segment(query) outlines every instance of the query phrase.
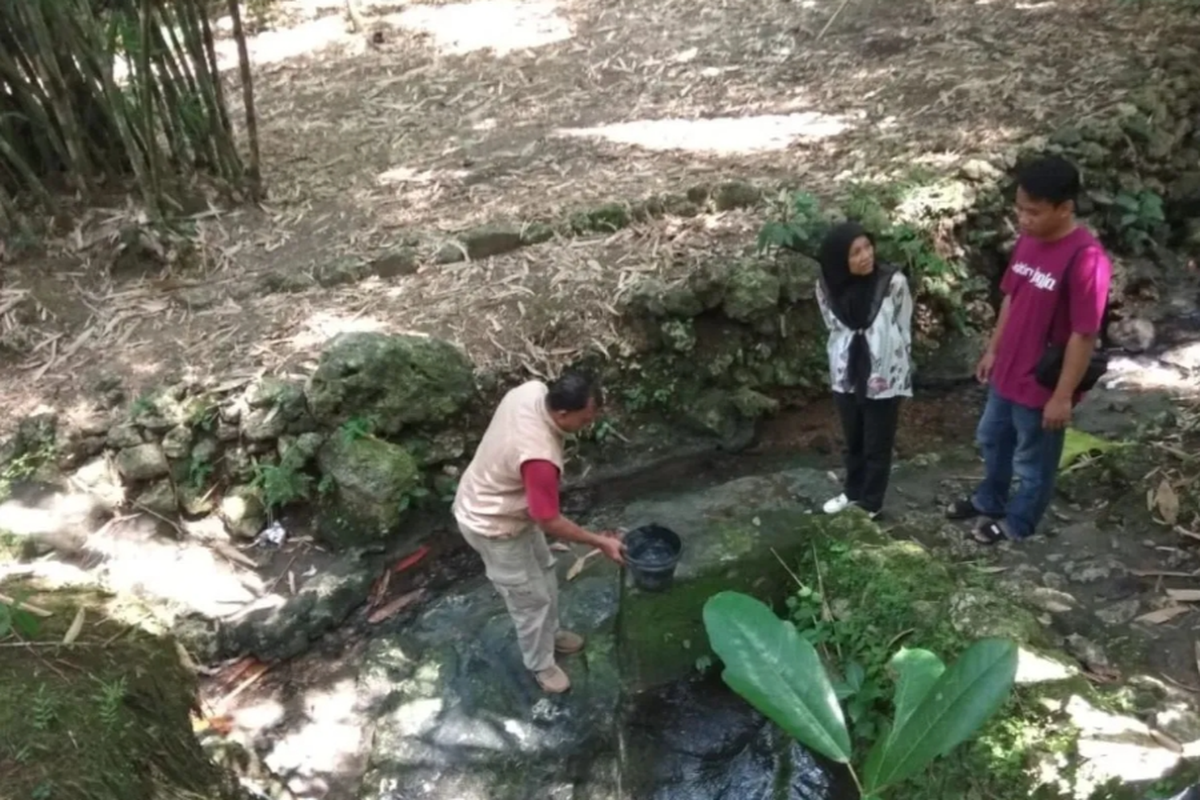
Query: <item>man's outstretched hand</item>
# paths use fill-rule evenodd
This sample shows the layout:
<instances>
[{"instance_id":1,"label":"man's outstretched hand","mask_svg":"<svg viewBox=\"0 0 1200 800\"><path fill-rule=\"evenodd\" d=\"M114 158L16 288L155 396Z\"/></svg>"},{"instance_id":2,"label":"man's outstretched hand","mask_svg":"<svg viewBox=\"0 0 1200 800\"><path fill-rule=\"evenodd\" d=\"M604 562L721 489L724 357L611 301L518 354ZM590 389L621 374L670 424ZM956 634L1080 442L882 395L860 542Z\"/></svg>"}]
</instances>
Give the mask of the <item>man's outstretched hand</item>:
<instances>
[{"instance_id":1,"label":"man's outstretched hand","mask_svg":"<svg viewBox=\"0 0 1200 800\"><path fill-rule=\"evenodd\" d=\"M623 565L626 551L625 546L621 539L621 533L614 531L607 531L599 534L595 546L608 558L618 564Z\"/></svg>"}]
</instances>

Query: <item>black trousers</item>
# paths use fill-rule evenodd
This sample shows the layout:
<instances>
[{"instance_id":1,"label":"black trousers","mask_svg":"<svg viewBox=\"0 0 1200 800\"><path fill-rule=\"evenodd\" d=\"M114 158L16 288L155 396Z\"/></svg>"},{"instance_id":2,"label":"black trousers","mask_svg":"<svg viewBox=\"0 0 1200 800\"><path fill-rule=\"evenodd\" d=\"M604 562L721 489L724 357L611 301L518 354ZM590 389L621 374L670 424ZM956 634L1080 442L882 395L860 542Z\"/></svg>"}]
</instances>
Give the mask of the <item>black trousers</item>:
<instances>
[{"instance_id":1,"label":"black trousers","mask_svg":"<svg viewBox=\"0 0 1200 800\"><path fill-rule=\"evenodd\" d=\"M843 431L845 447L844 456L846 473L844 492L847 498L869 512L876 513L882 509L888 485L899 416L900 398L858 401L854 395L834 392L834 396Z\"/></svg>"}]
</instances>

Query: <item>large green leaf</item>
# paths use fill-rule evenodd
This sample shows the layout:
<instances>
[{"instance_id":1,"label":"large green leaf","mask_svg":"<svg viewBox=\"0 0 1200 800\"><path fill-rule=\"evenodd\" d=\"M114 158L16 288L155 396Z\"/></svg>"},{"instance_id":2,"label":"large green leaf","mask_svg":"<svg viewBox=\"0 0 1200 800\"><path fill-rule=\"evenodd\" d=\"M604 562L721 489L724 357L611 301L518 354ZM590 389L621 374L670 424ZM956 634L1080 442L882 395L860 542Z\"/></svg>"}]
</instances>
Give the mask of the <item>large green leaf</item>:
<instances>
[{"instance_id":1,"label":"large green leaf","mask_svg":"<svg viewBox=\"0 0 1200 800\"><path fill-rule=\"evenodd\" d=\"M913 713L946 670L944 663L934 654L928 650L903 648L891 658L890 665L898 677L893 703L895 710L894 728L903 728Z\"/></svg>"},{"instance_id":2,"label":"large green leaf","mask_svg":"<svg viewBox=\"0 0 1200 800\"><path fill-rule=\"evenodd\" d=\"M998 639L984 639L974 644L934 682L916 708L911 710L904 723L895 725L888 736L878 742L869 757L863 776L865 793L871 794L914 775L934 759L949 752L978 730L1003 704L1011 691L1017 671L1018 647L1014 642Z\"/></svg>"},{"instance_id":3,"label":"large green leaf","mask_svg":"<svg viewBox=\"0 0 1200 800\"><path fill-rule=\"evenodd\" d=\"M800 636L792 624L780 619L765 605L752 597L736 592L720 592L705 603L703 617L711 645L725 666L722 676L727 685L803 745L838 763L848 763L851 755L851 743L842 712L829 679L814 647Z\"/></svg>"},{"instance_id":4,"label":"large green leaf","mask_svg":"<svg viewBox=\"0 0 1200 800\"><path fill-rule=\"evenodd\" d=\"M1063 449L1060 458L1058 468L1061 471L1066 469L1083 456L1093 452L1100 453L1123 446L1122 442L1103 439L1083 431L1073 428L1068 428L1065 433Z\"/></svg>"}]
</instances>

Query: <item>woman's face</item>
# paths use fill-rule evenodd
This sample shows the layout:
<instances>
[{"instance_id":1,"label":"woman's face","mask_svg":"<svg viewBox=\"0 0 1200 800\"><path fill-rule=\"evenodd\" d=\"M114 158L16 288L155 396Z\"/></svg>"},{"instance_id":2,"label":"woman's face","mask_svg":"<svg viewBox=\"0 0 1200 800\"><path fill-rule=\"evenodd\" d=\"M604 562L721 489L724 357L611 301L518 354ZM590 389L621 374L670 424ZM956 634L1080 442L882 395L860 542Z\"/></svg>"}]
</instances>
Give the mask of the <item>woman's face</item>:
<instances>
[{"instance_id":1,"label":"woman's face","mask_svg":"<svg viewBox=\"0 0 1200 800\"><path fill-rule=\"evenodd\" d=\"M850 274L860 276L869 275L874 269L874 251L870 240L864 236L860 236L852 243L848 257Z\"/></svg>"}]
</instances>

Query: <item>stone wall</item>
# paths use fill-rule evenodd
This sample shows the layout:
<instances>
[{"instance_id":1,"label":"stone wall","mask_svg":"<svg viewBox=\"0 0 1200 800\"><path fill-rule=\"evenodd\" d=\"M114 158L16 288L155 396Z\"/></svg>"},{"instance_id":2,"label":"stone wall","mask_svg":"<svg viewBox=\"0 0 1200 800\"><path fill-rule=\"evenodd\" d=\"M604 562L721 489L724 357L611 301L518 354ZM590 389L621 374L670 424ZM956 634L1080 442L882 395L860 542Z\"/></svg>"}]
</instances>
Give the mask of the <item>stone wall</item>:
<instances>
[{"instance_id":1,"label":"stone wall","mask_svg":"<svg viewBox=\"0 0 1200 800\"><path fill-rule=\"evenodd\" d=\"M16 436L5 445L6 464L23 459L40 463L39 477L52 480L60 470L71 485L102 499L111 512L122 506L160 518L166 531L178 531L175 518L219 514L233 540L251 540L260 534L271 516L293 502L318 501L325 515L317 533L334 549L377 540L396 531L406 507L453 481L455 463L466 454L467 441L457 425L477 391L472 365L457 348L439 339L351 332L332 340L307 382L268 377L215 384L181 382L140 398L126 398L115 386L100 394L89 409L74 415L43 414L25 421Z\"/></svg>"}]
</instances>

